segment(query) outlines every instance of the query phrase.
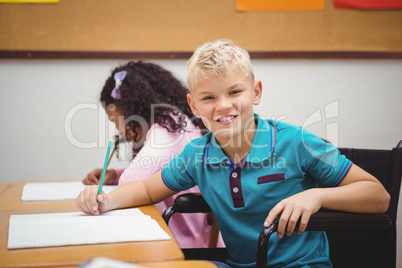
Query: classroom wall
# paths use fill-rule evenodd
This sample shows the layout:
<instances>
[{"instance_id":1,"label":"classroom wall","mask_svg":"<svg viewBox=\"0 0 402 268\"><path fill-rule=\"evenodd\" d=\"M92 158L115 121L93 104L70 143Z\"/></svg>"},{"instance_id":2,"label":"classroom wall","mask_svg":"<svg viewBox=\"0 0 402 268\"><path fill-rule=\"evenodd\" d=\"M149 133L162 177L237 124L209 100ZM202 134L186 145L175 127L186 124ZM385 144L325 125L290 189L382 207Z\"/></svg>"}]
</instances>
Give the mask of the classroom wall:
<instances>
[{"instance_id":1,"label":"classroom wall","mask_svg":"<svg viewBox=\"0 0 402 268\"><path fill-rule=\"evenodd\" d=\"M31 181L80 180L93 168L102 166L104 159L106 141L115 134L113 125L108 122L103 110L98 103L100 89L112 68L123 61L115 60L0 60L0 111L2 119L0 161L1 161L0 182L15 181ZM391 149L402 139L401 109L402 89L402 60L253 60L256 76L263 84L263 101L255 110L265 118L274 118L302 126L341 147ZM171 71L183 82L185 75L185 60L153 60ZM124 167L128 165L128 147L122 146L122 160L113 159L110 167ZM398 237L398 248L402 249L402 236ZM400 220L397 227L400 235L402 231L402 224ZM400 256L397 267L402 268L402 260ZM402 211L401 201L398 210Z\"/></svg>"},{"instance_id":2,"label":"classroom wall","mask_svg":"<svg viewBox=\"0 0 402 268\"><path fill-rule=\"evenodd\" d=\"M176 0L119 0L117 5L108 0L68 0L53 4L20 5L12 4L0 4L0 50L44 51L143 52L191 52L200 44L206 41L224 37L234 40L249 51L361 51L402 52L401 42L402 38L402 10L394 9L361 10L357 9L336 9L332 0L325 0L325 10L285 10L246 12L236 11L234 0L204 0L200 1Z\"/></svg>"}]
</instances>

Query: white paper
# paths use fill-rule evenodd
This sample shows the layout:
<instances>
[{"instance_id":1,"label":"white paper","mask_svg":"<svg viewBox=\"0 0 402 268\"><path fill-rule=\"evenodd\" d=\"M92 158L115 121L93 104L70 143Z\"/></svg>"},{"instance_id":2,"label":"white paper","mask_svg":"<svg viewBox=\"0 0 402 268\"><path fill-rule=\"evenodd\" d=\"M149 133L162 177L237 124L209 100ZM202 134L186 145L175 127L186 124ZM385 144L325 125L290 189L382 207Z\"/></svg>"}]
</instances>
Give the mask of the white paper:
<instances>
[{"instance_id":1,"label":"white paper","mask_svg":"<svg viewBox=\"0 0 402 268\"><path fill-rule=\"evenodd\" d=\"M22 201L40 201L63 200L72 200L76 198L82 190L84 190L87 185L85 185L80 181L75 181L73 182L59 182L37 183L28 183L24 185L23 192L21 197ZM115 185L104 185L102 189L106 194L112 191L118 187Z\"/></svg>"},{"instance_id":2,"label":"white paper","mask_svg":"<svg viewBox=\"0 0 402 268\"><path fill-rule=\"evenodd\" d=\"M144 214L138 209L128 209L124 210L117 210L104 213L98 216L92 216L81 212L19 215L10 215L9 228L8 249L72 245L106 243L141 241L169 240L170 236L160 227L156 221L149 216Z\"/></svg>"},{"instance_id":3,"label":"white paper","mask_svg":"<svg viewBox=\"0 0 402 268\"><path fill-rule=\"evenodd\" d=\"M127 263L125 262L112 259L103 257L98 257L90 261L79 266L81 268L145 268L145 266L140 266L135 264Z\"/></svg>"}]
</instances>

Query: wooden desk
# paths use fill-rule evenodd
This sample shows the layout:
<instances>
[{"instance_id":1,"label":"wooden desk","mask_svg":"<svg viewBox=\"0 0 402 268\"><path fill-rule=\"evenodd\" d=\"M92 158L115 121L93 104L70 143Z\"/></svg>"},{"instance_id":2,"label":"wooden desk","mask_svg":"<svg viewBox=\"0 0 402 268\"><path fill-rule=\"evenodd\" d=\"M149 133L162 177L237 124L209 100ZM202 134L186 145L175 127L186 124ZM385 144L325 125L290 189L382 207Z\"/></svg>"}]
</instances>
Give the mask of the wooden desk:
<instances>
[{"instance_id":1,"label":"wooden desk","mask_svg":"<svg viewBox=\"0 0 402 268\"><path fill-rule=\"evenodd\" d=\"M70 212L78 211L78 209L70 207L60 208L43 208L21 209L6 209L0 210L0 267L40 267L63 266L76 266L82 263L86 260L98 257L104 257L131 262L153 262L177 260L183 260L184 256L178 245L174 239L170 231L157 210L154 206L144 206L139 208L143 213L151 216L172 238L171 240L161 241L133 242L87 245L38 248L26 249L17 249L7 250L9 222L10 215Z\"/></svg>"},{"instance_id":2,"label":"wooden desk","mask_svg":"<svg viewBox=\"0 0 402 268\"><path fill-rule=\"evenodd\" d=\"M187 260L183 261L171 261L157 262L139 263L135 263L135 264L146 267L153 268L216 268L217 266L211 262L198 260Z\"/></svg>"},{"instance_id":3,"label":"wooden desk","mask_svg":"<svg viewBox=\"0 0 402 268\"><path fill-rule=\"evenodd\" d=\"M25 202L21 200L22 193L24 185L28 182L6 182L0 184L0 210L5 209L17 209L40 208L63 208L72 207L70 208L76 207L75 200L65 200L43 201L33 201Z\"/></svg>"},{"instance_id":4,"label":"wooden desk","mask_svg":"<svg viewBox=\"0 0 402 268\"><path fill-rule=\"evenodd\" d=\"M179 261L171 261L149 262L141 262L135 263L133 264L149 268L214 268L218 267L214 264L210 262L201 260L181 260ZM59 268L76 268L76 266L63 266L61 267L56 267Z\"/></svg>"}]
</instances>

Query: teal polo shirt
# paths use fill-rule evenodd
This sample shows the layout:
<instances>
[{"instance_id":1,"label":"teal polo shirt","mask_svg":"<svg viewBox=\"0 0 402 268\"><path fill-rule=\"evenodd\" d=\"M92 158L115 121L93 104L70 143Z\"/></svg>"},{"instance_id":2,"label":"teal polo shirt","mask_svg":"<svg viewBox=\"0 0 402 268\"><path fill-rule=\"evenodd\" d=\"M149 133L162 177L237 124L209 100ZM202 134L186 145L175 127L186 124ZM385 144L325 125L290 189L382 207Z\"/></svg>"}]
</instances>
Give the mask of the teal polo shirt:
<instances>
[{"instance_id":1,"label":"teal polo shirt","mask_svg":"<svg viewBox=\"0 0 402 268\"><path fill-rule=\"evenodd\" d=\"M239 267L251 267L255 266L258 238L266 218L271 209L283 199L308 189L317 187L317 182L329 187L337 186L346 175L351 166L351 162L347 159L332 145L326 143L316 136L301 128L286 123L270 120L264 120L255 114L257 129L248 155L236 165L223 152L217 141L211 133L190 142L185 148L182 153L173 159L162 171L163 180L168 187L176 191L185 190L197 185L206 201L211 208L220 230L230 257L227 263ZM270 236L267 263L268 267L332 267L329 258L327 237L324 232L305 232L300 235L294 234L278 239L276 235Z\"/></svg>"}]
</instances>

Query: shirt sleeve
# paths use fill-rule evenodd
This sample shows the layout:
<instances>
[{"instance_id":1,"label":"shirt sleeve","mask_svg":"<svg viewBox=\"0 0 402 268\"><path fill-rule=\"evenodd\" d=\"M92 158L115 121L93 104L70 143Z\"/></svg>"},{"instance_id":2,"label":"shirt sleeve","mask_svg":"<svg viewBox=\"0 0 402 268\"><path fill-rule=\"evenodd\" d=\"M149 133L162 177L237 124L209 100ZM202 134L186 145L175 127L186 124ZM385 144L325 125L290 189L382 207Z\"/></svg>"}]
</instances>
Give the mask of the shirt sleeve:
<instances>
[{"instance_id":1,"label":"shirt sleeve","mask_svg":"<svg viewBox=\"0 0 402 268\"><path fill-rule=\"evenodd\" d=\"M325 186L330 187L337 186L347 174L352 164L352 162L343 155L341 155L338 149L333 145L324 141L320 138L305 130L300 127L300 132L298 146L298 152L302 169Z\"/></svg>"},{"instance_id":2,"label":"shirt sleeve","mask_svg":"<svg viewBox=\"0 0 402 268\"><path fill-rule=\"evenodd\" d=\"M194 168L192 168L194 165L194 157L189 152L189 148L191 145L189 144L179 155L172 159L162 171L162 176L163 180L167 187L175 191L181 191L186 190L195 186L196 184L194 180L192 175Z\"/></svg>"},{"instance_id":3,"label":"shirt sleeve","mask_svg":"<svg viewBox=\"0 0 402 268\"><path fill-rule=\"evenodd\" d=\"M189 140L183 136L187 133L170 132L165 128L158 125L159 124L154 124L148 132L145 143L139 152L122 174L119 180L119 185L121 185L131 181L146 179L162 169L176 156L182 151Z\"/></svg>"}]
</instances>

